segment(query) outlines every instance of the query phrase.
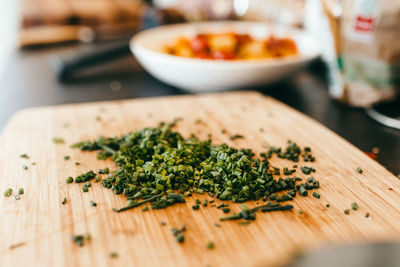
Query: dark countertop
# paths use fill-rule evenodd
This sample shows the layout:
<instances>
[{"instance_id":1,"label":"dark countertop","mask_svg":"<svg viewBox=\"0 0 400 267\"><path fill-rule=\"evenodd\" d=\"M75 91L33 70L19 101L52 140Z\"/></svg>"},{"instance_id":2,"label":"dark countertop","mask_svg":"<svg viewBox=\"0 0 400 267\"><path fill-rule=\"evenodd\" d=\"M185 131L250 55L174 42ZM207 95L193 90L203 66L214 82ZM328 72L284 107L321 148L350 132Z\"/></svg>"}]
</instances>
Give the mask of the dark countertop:
<instances>
[{"instance_id":1,"label":"dark countertop","mask_svg":"<svg viewBox=\"0 0 400 267\"><path fill-rule=\"evenodd\" d=\"M55 54L76 54L78 50L92 49L90 46L64 45L52 48L18 51L13 52L0 88L1 93L0 104L0 133L13 113L22 108L47 105L133 98L185 94L186 92L166 85L153 78L139 67L132 56L124 58L85 73L73 81L63 84L58 82L53 70L49 65L49 57ZM304 113L318 121L359 148L364 151L370 151L375 147L380 149L378 161L396 175L400 173L400 131L383 126L370 119L362 109L348 107L329 99L322 64L315 63L306 69L296 74L291 78L272 86L257 88L249 88L273 97ZM119 91L111 90L111 81L120 81L121 87Z\"/></svg>"}]
</instances>

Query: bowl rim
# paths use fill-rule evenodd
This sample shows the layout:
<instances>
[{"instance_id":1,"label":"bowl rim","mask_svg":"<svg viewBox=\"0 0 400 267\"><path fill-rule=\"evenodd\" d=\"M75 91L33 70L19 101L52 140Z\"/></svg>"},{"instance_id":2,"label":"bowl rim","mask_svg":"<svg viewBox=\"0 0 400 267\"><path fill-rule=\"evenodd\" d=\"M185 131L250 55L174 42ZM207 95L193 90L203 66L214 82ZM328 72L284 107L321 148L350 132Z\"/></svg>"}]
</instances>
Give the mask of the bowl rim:
<instances>
[{"instance_id":1,"label":"bowl rim","mask_svg":"<svg viewBox=\"0 0 400 267\"><path fill-rule=\"evenodd\" d=\"M318 48L308 55L302 55L290 56L282 58L250 59L232 60L222 60L204 59L183 57L172 55L146 47L139 42L144 36L161 31L166 31L178 28L186 28L191 26L195 27L203 27L207 25L211 25L215 26L220 25L248 25L248 27L261 25L267 28L272 29L276 28L288 33L293 33L304 38L315 41L311 34L303 30L288 26L274 24L256 21L234 21L227 20L223 21L190 22L173 24L160 26L142 31L134 35L131 39L129 45L132 53L137 57L137 53L143 52L168 60L172 60L176 63L187 64L200 64L209 67L217 66L232 67L236 67L240 65L263 66L272 66L292 64L311 60L320 56L320 49L318 45L314 45Z\"/></svg>"}]
</instances>

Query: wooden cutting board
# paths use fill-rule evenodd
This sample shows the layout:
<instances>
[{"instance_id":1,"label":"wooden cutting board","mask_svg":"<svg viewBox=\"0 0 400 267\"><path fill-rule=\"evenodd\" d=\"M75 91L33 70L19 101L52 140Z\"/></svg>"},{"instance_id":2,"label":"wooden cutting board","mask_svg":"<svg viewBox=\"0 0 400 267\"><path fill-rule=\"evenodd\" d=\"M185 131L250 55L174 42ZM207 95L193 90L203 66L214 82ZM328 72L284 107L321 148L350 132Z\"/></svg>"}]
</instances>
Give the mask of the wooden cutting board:
<instances>
[{"instance_id":1,"label":"wooden cutting board","mask_svg":"<svg viewBox=\"0 0 400 267\"><path fill-rule=\"evenodd\" d=\"M300 248L308 249L335 243L400 239L400 181L383 167L337 135L304 115L273 99L254 92L236 92L232 93L117 101L35 108L20 111L11 119L0 140L0 188L2 192L10 186L15 191L22 187L26 190L20 200L0 196L0 266L262 266L283 262ZM209 207L194 211L191 207L197 199L211 199L207 194L188 197L186 204L178 204L165 209L143 212L140 208L116 214L110 208L126 206L125 197L94 183L88 193L83 193L79 184L65 184L66 177L80 174L89 170L107 167L116 168L112 161L96 160L96 152L82 152L69 146L73 143L102 136L117 136L148 126L156 126L161 121L171 121L177 117L183 117L177 128L184 136L194 133L203 139L211 132L215 143L225 142L236 147L251 148L258 152L264 151L262 143L285 147L288 139L295 141L302 146L310 146L317 159L312 165L318 170L314 176L321 182L320 199L298 196L292 203L295 207L293 211L269 213L257 213L257 220L246 226L240 225L236 221L218 222L224 215L220 209ZM81 248L71 241L71 234L91 233L92 239ZM186 224L185 242L179 245L171 232L171 228ZM279 167L290 166L294 163L273 157L270 162ZM63 137L66 144L53 144L52 137ZM245 138L231 141L228 134L242 134ZM215 248L209 251L206 246L209 241L215 242ZM352 202L358 202L359 210L353 211L350 206ZM232 210L239 211L238 205L229 203ZM118 252L118 258L110 258L110 252ZM19 158L22 153L27 153L31 159ZM68 199L65 205L60 204L64 196ZM97 202L97 208L90 205L90 200ZM364 170L362 174L356 171L357 166ZM349 216L344 214L345 209L351 209ZM69 155L72 159L64 160L64 155ZM249 202L248 206L256 206L256 202ZM364 217L367 212L371 214L370 218ZM199 118L205 123L195 123ZM24 163L30 168L22 169ZM300 166L311 164L300 162ZM223 128L227 134L220 133Z\"/></svg>"}]
</instances>

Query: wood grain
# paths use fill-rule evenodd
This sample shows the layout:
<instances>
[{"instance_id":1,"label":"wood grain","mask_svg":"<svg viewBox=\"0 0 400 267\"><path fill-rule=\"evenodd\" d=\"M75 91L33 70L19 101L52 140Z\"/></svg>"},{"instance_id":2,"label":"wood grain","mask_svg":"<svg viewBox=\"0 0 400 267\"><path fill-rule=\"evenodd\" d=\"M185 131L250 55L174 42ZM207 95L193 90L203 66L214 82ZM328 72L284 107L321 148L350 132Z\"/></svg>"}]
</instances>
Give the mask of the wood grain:
<instances>
[{"instance_id":1,"label":"wood grain","mask_svg":"<svg viewBox=\"0 0 400 267\"><path fill-rule=\"evenodd\" d=\"M221 94L145 99L68 105L28 109L18 112L9 123L0 140L0 190L24 188L26 193L18 201L12 196L8 198L0 196L0 237L0 266L245 266L264 266L283 262L298 248L311 248L333 243L385 240L398 240L400 235L399 186L400 181L383 167L343 139L304 115L273 99L253 92L237 92ZM94 152L81 152L68 146L75 142L101 136L119 135L148 126L155 126L161 121L171 121L177 117L183 117L177 128L185 136L194 133L205 139L210 132L215 143L225 142L238 147L251 148L258 152L263 152L262 143L284 146L289 138L302 146L309 145L317 159L312 165L318 170L314 176L321 182L320 199L310 197L296 197L293 203L295 210L266 214L258 213L256 221L247 226L241 226L234 222L218 222L223 215L220 209L209 207L194 211L190 208L196 200L210 199L204 194L187 199L186 204L178 204L163 210L151 210L145 213L140 209L119 213L112 212L111 207L122 207L127 202L123 196L117 196L99 184L94 184L88 193L83 193L79 184L65 185L65 178L93 169L106 167L117 168L111 161L96 160ZM71 234L81 234L89 232L93 238L83 247L79 247L71 241ZM185 242L178 245L170 229L186 224ZM359 203L359 210L346 215L342 212L353 202ZM272 164L280 167L291 166L292 162L272 158ZM54 144L51 139L56 136L65 138L66 144ZM246 138L230 141L229 134L243 134ZM209 251L206 247L207 241L214 241L215 249ZM119 253L119 258L112 259L109 254L114 251ZM21 242L25 244L10 250L9 246ZM29 160L18 157L24 152L30 156ZM62 197L68 197L67 205L61 205ZM355 170L358 166L365 170L361 175ZM97 201L98 207L92 207L89 200ZM71 160L64 161L64 155L71 155ZM229 204L235 211L240 208L235 204ZM23 170L22 164L29 165L29 170ZM205 122L198 124L194 123L199 118ZM365 218L366 211L371 214L371 218ZM255 206L257 202L250 202L248 206ZM226 129L228 134L222 134L221 129ZM221 227L216 227L214 223L220 223ZM160 225L161 220L165 222L165 226ZM330 208L324 207L329 202Z\"/></svg>"}]
</instances>

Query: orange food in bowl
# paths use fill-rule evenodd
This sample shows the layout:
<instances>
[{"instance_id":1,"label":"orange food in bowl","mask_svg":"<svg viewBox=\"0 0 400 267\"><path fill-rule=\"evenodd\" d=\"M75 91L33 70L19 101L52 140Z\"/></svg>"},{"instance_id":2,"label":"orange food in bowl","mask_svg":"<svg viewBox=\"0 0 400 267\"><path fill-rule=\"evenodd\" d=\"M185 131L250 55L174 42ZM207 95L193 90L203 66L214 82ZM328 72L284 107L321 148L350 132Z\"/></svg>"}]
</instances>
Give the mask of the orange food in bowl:
<instances>
[{"instance_id":1,"label":"orange food in bowl","mask_svg":"<svg viewBox=\"0 0 400 267\"><path fill-rule=\"evenodd\" d=\"M296 55L298 54L296 43L291 38L279 38L272 36L263 40L255 39L247 34L240 34L229 32L225 33L211 34L198 34L192 39L181 37L175 40L173 44L165 47L165 52L169 54L183 57L220 60L235 60L254 59L279 58Z\"/></svg>"}]
</instances>

